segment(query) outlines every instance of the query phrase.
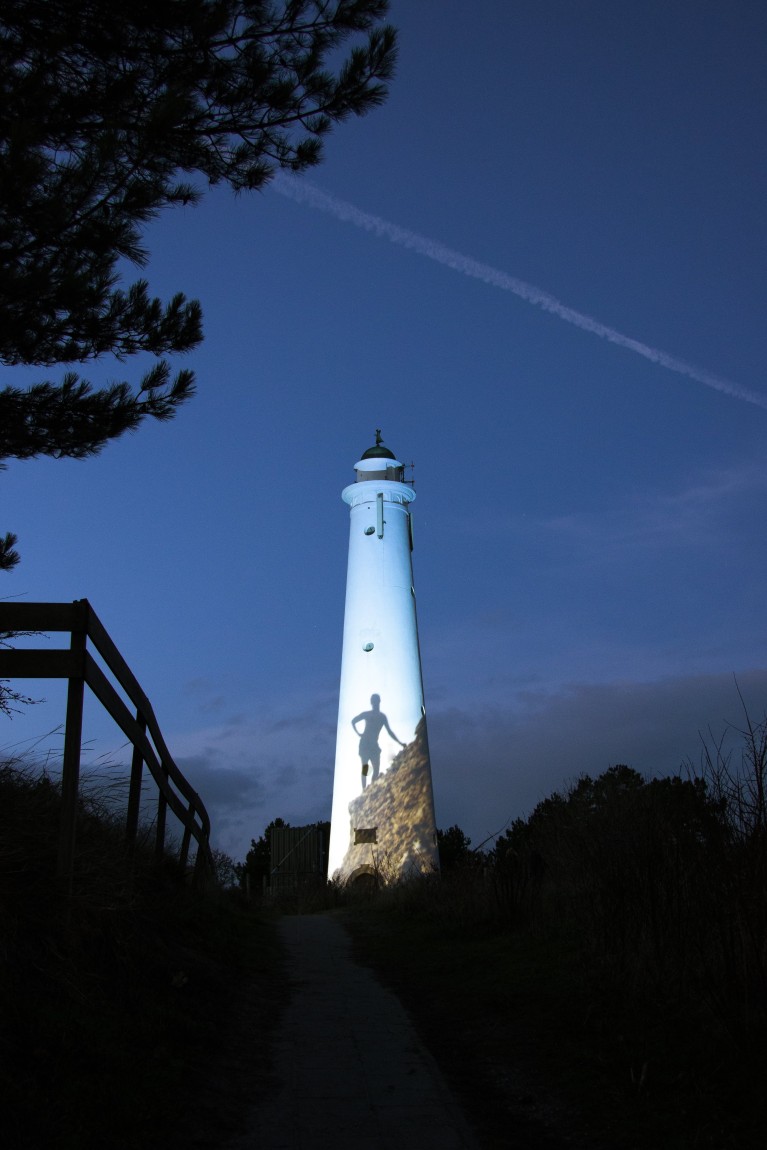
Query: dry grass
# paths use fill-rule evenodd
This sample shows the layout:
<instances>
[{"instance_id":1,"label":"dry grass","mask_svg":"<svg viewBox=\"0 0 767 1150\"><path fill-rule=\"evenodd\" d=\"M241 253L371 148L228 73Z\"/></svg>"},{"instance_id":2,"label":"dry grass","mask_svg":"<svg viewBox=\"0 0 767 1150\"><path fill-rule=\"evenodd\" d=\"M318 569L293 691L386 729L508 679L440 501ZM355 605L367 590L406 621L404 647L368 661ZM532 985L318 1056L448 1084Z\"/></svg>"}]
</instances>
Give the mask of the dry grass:
<instances>
[{"instance_id":1,"label":"dry grass","mask_svg":"<svg viewBox=\"0 0 767 1150\"><path fill-rule=\"evenodd\" d=\"M66 900L54 880L59 808L58 788L47 776L12 763L0 768L0 1012L0 1067L5 1105L0 1109L0 1145L9 1150L55 1145L59 1150L132 1150L145 1147L218 1146L223 1133L236 1131L246 1108L268 1076L267 1036L276 1019L285 992L273 925L219 892L195 893L172 860L159 865L141 849L129 868L110 797L92 792L81 808L73 896Z\"/></svg>"}]
</instances>

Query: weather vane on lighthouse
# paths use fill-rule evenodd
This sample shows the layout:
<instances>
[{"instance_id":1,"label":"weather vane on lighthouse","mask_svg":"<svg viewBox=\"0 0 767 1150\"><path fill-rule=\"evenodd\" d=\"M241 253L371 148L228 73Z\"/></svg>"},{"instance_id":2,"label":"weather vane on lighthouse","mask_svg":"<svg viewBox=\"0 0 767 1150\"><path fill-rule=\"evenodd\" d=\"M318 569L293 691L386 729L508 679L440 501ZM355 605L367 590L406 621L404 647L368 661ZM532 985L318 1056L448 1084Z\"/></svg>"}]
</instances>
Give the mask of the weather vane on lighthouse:
<instances>
[{"instance_id":1,"label":"weather vane on lighthouse","mask_svg":"<svg viewBox=\"0 0 767 1150\"><path fill-rule=\"evenodd\" d=\"M439 869L434 808L412 569L412 526L409 508L416 494L404 478L404 466L384 444L380 428L376 429L375 442L355 465L356 481L344 489L341 496L350 508L350 534L331 831L328 860L328 877L345 883L370 874L383 881L395 881L410 874Z\"/></svg>"}]
</instances>

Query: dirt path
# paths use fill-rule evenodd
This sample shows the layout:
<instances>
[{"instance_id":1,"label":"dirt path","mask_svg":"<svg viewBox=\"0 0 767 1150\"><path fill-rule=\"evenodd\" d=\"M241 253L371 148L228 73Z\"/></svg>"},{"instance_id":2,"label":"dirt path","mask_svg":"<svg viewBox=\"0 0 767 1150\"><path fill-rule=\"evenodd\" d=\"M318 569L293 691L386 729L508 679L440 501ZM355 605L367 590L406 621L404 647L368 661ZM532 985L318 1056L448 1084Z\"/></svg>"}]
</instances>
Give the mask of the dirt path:
<instances>
[{"instance_id":1,"label":"dirt path","mask_svg":"<svg viewBox=\"0 0 767 1150\"><path fill-rule=\"evenodd\" d=\"M291 997L280 1024L273 1050L273 1092L252 1108L247 1133L226 1143L226 1150L355 1150L405 1150L416 1145L420 1150L478 1150L478 1144L461 1109L449 1091L434 1060L422 1044L398 998L380 984L372 973L352 960L350 938L336 918L322 915L284 917L278 925L286 950Z\"/></svg>"}]
</instances>

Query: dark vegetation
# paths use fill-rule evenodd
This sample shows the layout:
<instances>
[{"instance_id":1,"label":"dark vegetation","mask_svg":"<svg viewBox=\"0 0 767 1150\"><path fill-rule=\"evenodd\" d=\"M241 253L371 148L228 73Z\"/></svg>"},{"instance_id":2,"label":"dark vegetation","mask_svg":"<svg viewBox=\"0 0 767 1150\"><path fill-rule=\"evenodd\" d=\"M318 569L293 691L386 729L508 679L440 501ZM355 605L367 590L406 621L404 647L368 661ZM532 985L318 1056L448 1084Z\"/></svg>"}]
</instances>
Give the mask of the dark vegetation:
<instances>
[{"instance_id":1,"label":"dark vegetation","mask_svg":"<svg viewBox=\"0 0 767 1150\"><path fill-rule=\"evenodd\" d=\"M473 1110L489 1146L640 1148L754 1148L763 1146L763 1073L767 1051L767 727L746 720L742 761L736 766L720 741L706 744L701 769L681 777L647 780L627 766L616 766L595 779L586 776L538 805L528 819L515 821L489 852L475 852L458 826L440 833L443 876L381 891L368 907L357 908L351 918L361 955L374 964L406 1000L455 1086Z\"/></svg>"},{"instance_id":2,"label":"dark vegetation","mask_svg":"<svg viewBox=\"0 0 767 1150\"><path fill-rule=\"evenodd\" d=\"M196 892L172 858L156 864L150 842L127 864L122 827L111 815L111 803L94 790L81 801L73 895L68 899L55 882L60 799L58 788L47 775L10 764L0 768L0 1076L3 1102L0 1112L0 1145L10 1150L56 1146L65 1149L215 1146L237 1132L246 1110L269 1085L268 1034L286 994L273 924L218 887Z\"/></svg>"}]
</instances>

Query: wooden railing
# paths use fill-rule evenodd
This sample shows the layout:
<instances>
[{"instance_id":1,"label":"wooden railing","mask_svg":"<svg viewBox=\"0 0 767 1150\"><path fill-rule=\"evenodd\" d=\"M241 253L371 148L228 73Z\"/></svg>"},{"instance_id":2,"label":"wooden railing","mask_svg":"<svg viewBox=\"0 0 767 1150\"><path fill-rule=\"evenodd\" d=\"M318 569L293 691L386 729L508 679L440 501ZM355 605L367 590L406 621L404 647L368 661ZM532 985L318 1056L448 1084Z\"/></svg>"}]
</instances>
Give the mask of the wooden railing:
<instances>
[{"instance_id":1,"label":"wooden railing","mask_svg":"<svg viewBox=\"0 0 767 1150\"><path fill-rule=\"evenodd\" d=\"M86 684L129 739L133 747L125 829L127 849L131 854L136 844L144 763L158 789L155 847L158 856L165 854L167 810L171 810L184 828L178 857L182 866L187 867L192 837L197 845L193 880L198 884L212 872L209 816L200 798L173 761L161 733L150 702L86 598L68 603L0 603L0 632L70 632L69 649L0 649L0 679L67 678L68 684L62 775L62 808L58 860L59 876L71 887L74 859L79 789L84 693ZM135 717L87 648L89 641L135 708Z\"/></svg>"}]
</instances>

